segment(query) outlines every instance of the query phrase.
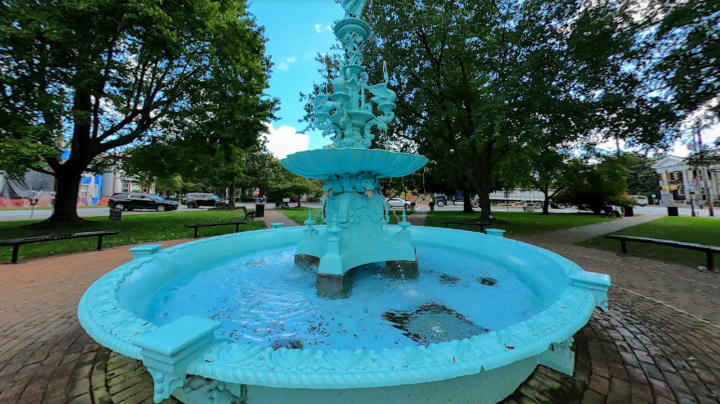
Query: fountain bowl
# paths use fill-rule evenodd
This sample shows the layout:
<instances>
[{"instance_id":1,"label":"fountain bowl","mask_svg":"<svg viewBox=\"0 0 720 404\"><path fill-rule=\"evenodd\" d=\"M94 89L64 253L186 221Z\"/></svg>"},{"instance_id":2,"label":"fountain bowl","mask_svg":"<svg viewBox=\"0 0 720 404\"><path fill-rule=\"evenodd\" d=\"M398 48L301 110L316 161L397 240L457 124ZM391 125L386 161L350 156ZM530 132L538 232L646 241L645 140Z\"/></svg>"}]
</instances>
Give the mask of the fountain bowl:
<instances>
[{"instance_id":1,"label":"fountain bowl","mask_svg":"<svg viewBox=\"0 0 720 404\"><path fill-rule=\"evenodd\" d=\"M109 272L89 287L79 303L78 314L80 324L97 343L126 356L143 361L154 380L154 401L159 402L171 395L186 403L206 403L210 397L214 404L319 403L434 403L450 400L456 403L492 404L508 396L541 364L572 375L574 358L571 348L574 334L586 324L596 306L607 308L606 293L610 285L610 276L586 272L573 263L549 251L502 237L500 231L492 235L457 230L425 227L411 229L413 240L418 246L429 245L443 249L460 249L466 254L481 258L512 273L537 295L537 312L525 320L478 335L470 335L444 342L402 347L389 346L376 349L275 348L248 343L241 344L218 334L221 323L212 319L188 315L161 326L146 315L146 307L159 290L193 269L230 257L261 253L270 249L297 245L303 236L303 226L246 232L208 238L179 245L138 258ZM401 229L397 226L387 226L388 233L393 234ZM320 233L327 231L325 226L315 226Z\"/></svg>"},{"instance_id":2,"label":"fountain bowl","mask_svg":"<svg viewBox=\"0 0 720 404\"><path fill-rule=\"evenodd\" d=\"M427 157L406 153L399 153L377 149L349 148L330 148L297 152L288 156L280 162L289 171L307 178L318 179L326 179L333 175L344 174L355 176L363 172L377 174L378 178L395 177L401 177L411 174L424 166L428 161Z\"/></svg>"}]
</instances>

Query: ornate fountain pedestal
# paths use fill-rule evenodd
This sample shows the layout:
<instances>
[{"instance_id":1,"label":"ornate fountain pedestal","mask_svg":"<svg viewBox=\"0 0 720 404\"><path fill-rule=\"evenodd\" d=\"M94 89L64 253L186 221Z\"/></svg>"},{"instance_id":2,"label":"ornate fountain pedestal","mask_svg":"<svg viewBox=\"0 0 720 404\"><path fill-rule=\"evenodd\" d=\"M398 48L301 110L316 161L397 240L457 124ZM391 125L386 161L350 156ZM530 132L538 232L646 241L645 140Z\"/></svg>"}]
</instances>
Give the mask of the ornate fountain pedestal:
<instances>
[{"instance_id":1,"label":"ornate fountain pedestal","mask_svg":"<svg viewBox=\"0 0 720 404\"><path fill-rule=\"evenodd\" d=\"M305 224L304 235L296 250L296 262L301 264L318 263L317 283L321 285L334 285L341 288L344 284L344 275L353 268L369 263L386 262L389 270L399 273L417 271L417 258L404 212L398 224L402 229L391 236L384 229L390 218L388 206L380 190L379 178L408 175L428 163L424 156L356 148L335 148L300 152L289 156L280 163L291 172L305 177L326 180L324 187L327 196L323 210L323 216L328 226L322 232L316 228L316 222L309 217Z\"/></svg>"}]
</instances>

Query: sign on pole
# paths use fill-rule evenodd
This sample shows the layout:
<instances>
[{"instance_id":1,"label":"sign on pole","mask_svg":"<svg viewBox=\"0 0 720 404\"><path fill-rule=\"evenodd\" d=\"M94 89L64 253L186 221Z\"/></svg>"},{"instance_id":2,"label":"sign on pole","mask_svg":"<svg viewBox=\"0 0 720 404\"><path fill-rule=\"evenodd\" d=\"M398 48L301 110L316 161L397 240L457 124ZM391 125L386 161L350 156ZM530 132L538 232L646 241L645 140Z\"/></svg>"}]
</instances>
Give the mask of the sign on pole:
<instances>
[{"instance_id":1,"label":"sign on pole","mask_svg":"<svg viewBox=\"0 0 720 404\"><path fill-rule=\"evenodd\" d=\"M253 196L258 197L259 195L259 190L257 187L253 192Z\"/></svg>"},{"instance_id":2,"label":"sign on pole","mask_svg":"<svg viewBox=\"0 0 720 404\"><path fill-rule=\"evenodd\" d=\"M109 220L112 221L122 221L122 212L124 212L120 209L110 209Z\"/></svg>"}]
</instances>

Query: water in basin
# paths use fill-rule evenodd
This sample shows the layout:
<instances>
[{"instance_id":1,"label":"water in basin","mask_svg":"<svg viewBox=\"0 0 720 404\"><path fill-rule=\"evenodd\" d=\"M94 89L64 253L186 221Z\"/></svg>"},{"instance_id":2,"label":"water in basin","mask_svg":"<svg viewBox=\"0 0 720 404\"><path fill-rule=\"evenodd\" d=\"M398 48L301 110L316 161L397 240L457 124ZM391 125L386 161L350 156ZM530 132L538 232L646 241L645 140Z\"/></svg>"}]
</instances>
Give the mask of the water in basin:
<instances>
[{"instance_id":1,"label":"water in basin","mask_svg":"<svg viewBox=\"0 0 720 404\"><path fill-rule=\"evenodd\" d=\"M354 270L351 289L343 296L323 296L315 287L316 275L314 267L299 267L294 264L295 245L237 256L190 270L162 287L153 297L147 306L145 319L163 325L187 314L219 320L224 325L215 333L218 337L231 339L239 343L252 343L274 348L353 349L376 349L412 346L465 338L492 330L497 330L526 319L541 310L539 296L512 271L494 265L471 253L417 243L419 271L414 277L390 276L382 264L366 265Z\"/></svg>"}]
</instances>

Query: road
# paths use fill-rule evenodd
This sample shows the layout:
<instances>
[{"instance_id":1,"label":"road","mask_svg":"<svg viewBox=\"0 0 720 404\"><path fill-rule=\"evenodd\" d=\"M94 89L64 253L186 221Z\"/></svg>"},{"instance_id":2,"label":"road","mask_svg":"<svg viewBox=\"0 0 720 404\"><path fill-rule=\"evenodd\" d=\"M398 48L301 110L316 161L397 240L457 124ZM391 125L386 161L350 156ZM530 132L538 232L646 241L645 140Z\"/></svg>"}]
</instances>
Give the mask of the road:
<instances>
[{"instance_id":1,"label":"road","mask_svg":"<svg viewBox=\"0 0 720 404\"><path fill-rule=\"evenodd\" d=\"M667 208L663 206L652 205L650 206L637 206L633 209L636 214L667 214ZM522 211L522 208L516 207L495 206L491 208L494 211L503 211L518 212ZM464 208L459 202L456 206L448 205L441 208L436 207L435 211L444 211L448 210L453 211L460 211ZM696 215L700 217L709 217L709 213L707 207L700 209L695 208ZM552 209L551 207L550 212L555 213L578 213L577 209ZM690 217L691 215L691 209L688 207L679 207L679 215ZM720 208L715 207L715 218L720 218ZM420 206L419 211L429 210L428 206Z\"/></svg>"}]
</instances>

